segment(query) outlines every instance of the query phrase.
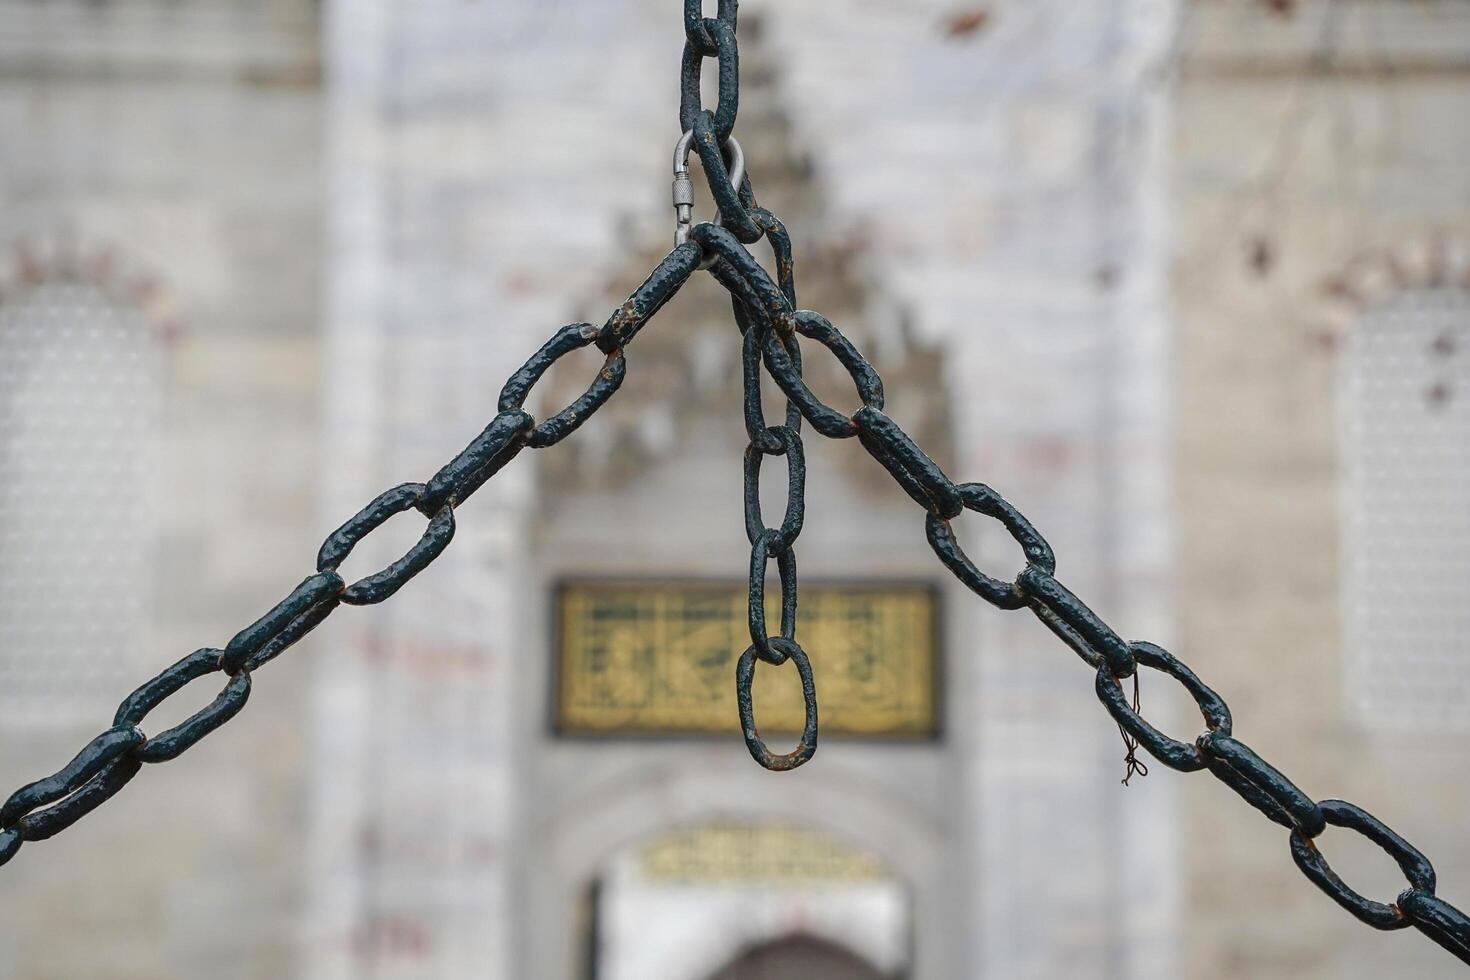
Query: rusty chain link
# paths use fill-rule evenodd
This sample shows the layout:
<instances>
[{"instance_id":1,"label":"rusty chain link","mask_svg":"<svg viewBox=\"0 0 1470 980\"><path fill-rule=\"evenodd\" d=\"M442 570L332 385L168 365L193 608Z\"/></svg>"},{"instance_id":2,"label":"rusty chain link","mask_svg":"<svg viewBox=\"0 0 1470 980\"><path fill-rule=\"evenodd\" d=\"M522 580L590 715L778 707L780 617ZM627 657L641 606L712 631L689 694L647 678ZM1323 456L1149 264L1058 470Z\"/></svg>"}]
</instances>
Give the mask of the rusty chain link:
<instances>
[{"instance_id":1,"label":"rusty chain link","mask_svg":"<svg viewBox=\"0 0 1470 980\"><path fill-rule=\"evenodd\" d=\"M1288 829L1290 855L1306 877L1356 918L1380 930L1414 927L1470 965L1470 917L1435 895L1435 871L1426 857L1364 808L1341 800L1315 801L1234 734L1228 704L1177 657L1149 641L1126 641L1057 578L1054 552L1030 521L996 491L981 483L955 483L884 410L883 382L871 364L836 326L818 313L797 308L790 238L779 218L757 205L748 173L737 167L735 185L725 155L739 106L738 50L735 35L738 0L719 0L717 17L704 18L700 0L685 0L680 125L702 162L720 222L687 226L688 176L676 170L674 202L681 220L678 244L600 328L583 322L562 327L503 385L495 419L426 483L404 483L382 493L326 538L318 554L317 571L221 649L197 649L137 689L121 703L111 726L61 769L16 791L0 808L0 865L28 842L53 837L115 794L147 764L173 760L239 712L250 695L252 674L315 628L339 606L383 602L431 564L453 540L456 508L525 448L547 448L567 437L615 394L626 374L625 349L644 326L701 266L729 292L742 344L744 416L749 441L744 456L744 513L751 550L749 598L750 645L736 661L737 702L744 738L753 757L768 769L794 769L813 757L817 742L817 706L810 658L796 641L797 583L794 546L804 521L805 452L800 433L802 419L824 437L856 439L925 512L925 533L934 553L959 582L999 610L1027 609L1094 670L1097 697L1127 738L1167 767L1183 772L1207 770L1269 819ZM1328 826L1356 831L1397 862L1410 886L1389 903L1371 900L1341 881L1315 842ZM751 686L757 662L795 665L807 715L797 748L783 756L767 749L755 723ZM1172 739L1148 722L1121 686L1141 665L1175 679L1197 704L1207 730L1191 743ZM402 558L348 586L336 570L358 544L392 516L415 509L428 519L423 536ZM536 383L562 356L594 344L607 358L584 394L540 423L523 409ZM1011 582L981 572L961 548L953 524L967 510L998 522L1018 545L1026 564ZM830 352L851 378L861 406L850 416L820 401L802 379L800 338L812 339ZM192 682L218 672L226 678L215 700L179 724L150 738L139 727L153 709ZM780 524L767 526L759 500L762 463L766 456L784 456L787 464L787 504ZM765 577L773 560L781 586L781 631L770 635L764 614ZM762 370L788 398L783 424L768 425L760 399ZM713 112L700 104L701 63L710 56L718 60L719 98ZM777 275L774 280L745 247L763 237L771 244Z\"/></svg>"}]
</instances>

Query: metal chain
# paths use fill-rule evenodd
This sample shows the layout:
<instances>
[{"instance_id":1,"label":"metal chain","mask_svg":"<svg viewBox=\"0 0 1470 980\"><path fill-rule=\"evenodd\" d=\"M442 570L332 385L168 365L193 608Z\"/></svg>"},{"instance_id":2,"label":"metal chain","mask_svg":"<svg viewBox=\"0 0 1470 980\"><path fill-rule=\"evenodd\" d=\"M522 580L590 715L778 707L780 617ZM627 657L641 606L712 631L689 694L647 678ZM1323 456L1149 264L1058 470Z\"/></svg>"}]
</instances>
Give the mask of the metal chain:
<instances>
[{"instance_id":1,"label":"metal chain","mask_svg":"<svg viewBox=\"0 0 1470 980\"><path fill-rule=\"evenodd\" d=\"M976 483L955 484L882 409L882 384L873 368L835 326L815 312L798 310L790 317L797 333L827 346L851 375L863 405L849 417L821 402L807 388L786 345L776 336L766 337L763 366L815 429L832 438L855 437L925 511L926 535L935 554L957 579L986 601L1003 610L1028 609L1095 671L1095 690L1101 702L1128 739L1168 767L1185 772L1206 769L1271 820L1288 829L1291 855L1304 874L1330 897L1362 921L1380 930L1414 926L1466 963L1470 963L1470 917L1436 896L1433 867L1425 856L1365 809L1341 800L1315 801L1232 733L1230 712L1224 700L1173 655L1148 641L1126 641L1056 578L1056 559L1050 546L1025 516L989 486ZM1329 825L1358 831L1395 859L1410 885L1390 904L1368 899L1341 881L1314 842ZM1120 682L1135 676L1140 665L1175 678L1198 704L1207 730L1192 743L1173 740L1144 719ZM1027 564L1012 582L995 579L979 569L959 545L952 522L967 509L997 521L1020 547ZM715 268L739 269L738 276L765 276L758 266L739 258L748 254L729 232L709 224L694 227L691 239L720 256ZM745 283L748 292L765 293L769 285Z\"/></svg>"},{"instance_id":2,"label":"metal chain","mask_svg":"<svg viewBox=\"0 0 1470 980\"><path fill-rule=\"evenodd\" d=\"M797 583L795 543L804 523L805 454L800 432L801 414L797 405L788 399L784 425L767 426L762 406L761 381L762 352L768 340L781 345L793 360L793 371L800 375L800 350L788 327L776 336L795 308L796 300L790 241L783 224L770 212L754 207L751 214L770 242L781 274L782 322L761 311L754 311L735 295L732 300L736 321L741 330L745 421L750 441L744 456L744 501L746 534L752 547L748 601L749 626L752 643L737 665L737 699L744 738L755 759L767 769L782 770L799 767L815 753L817 734L817 702L808 656L796 641ZM756 658L776 666L792 660L802 682L806 719L797 749L780 756L767 750L755 724L751 689ZM763 458L784 455L787 466L787 503L781 524L774 528L766 525L762 515L759 480ZM775 560L781 588L780 636L770 636L765 621L765 578L770 561ZM716 278L729 279L725 267L716 262Z\"/></svg>"},{"instance_id":3,"label":"metal chain","mask_svg":"<svg viewBox=\"0 0 1470 980\"><path fill-rule=\"evenodd\" d=\"M0 808L0 865L8 862L25 842L44 840L66 829L122 789L147 764L175 759L238 713L249 699L254 671L282 654L342 605L370 605L388 599L446 550L455 532L455 509L524 448L547 448L566 438L602 406L620 386L627 370L623 347L694 272L702 256L698 245L675 248L602 327L582 322L562 327L507 380L499 395L499 413L473 441L425 483L404 483L380 494L327 537L317 555L317 569L270 610L220 648L197 649L137 689L120 704L109 729L91 741L67 766L14 792ZM563 356L595 343L607 358L584 394L563 409L538 423L523 407L536 382ZM403 556L380 571L348 585L337 571L356 546L393 515L415 509L429 519L422 537ZM214 701L174 727L150 737L139 726L153 709L195 680L217 673L226 675L225 685Z\"/></svg>"},{"instance_id":4,"label":"metal chain","mask_svg":"<svg viewBox=\"0 0 1470 980\"><path fill-rule=\"evenodd\" d=\"M748 174L724 160L738 109L737 0L720 0L716 18L704 18L699 0L685 0L680 126L700 156L720 221L689 226L692 187L676 156L674 200L680 228L676 246L601 327L581 322L561 328L504 384L497 415L477 438L425 483L408 483L386 490L326 538L318 554L317 571L221 649L197 649L134 691L121 703L111 725L58 772L18 789L0 808L0 865L27 843L58 834L118 792L144 765L176 758L239 712L249 697L253 673L310 632L340 605L370 605L387 599L437 558L454 537L455 509L524 448L548 448L570 435L616 392L626 373L625 347L700 266L729 291L742 340L745 423L745 523L751 545L750 608L751 645L736 662L737 697L744 736L752 756L769 769L792 769L812 758L817 742L816 700L809 659L796 640L797 589L794 546L804 520L805 459L800 422L833 439L854 437L925 511L926 535L935 554L963 585L1000 610L1028 609L1094 671L1097 697L1127 738L1172 770L1209 771L1269 819L1288 829L1291 857L1309 880L1358 919L1380 930L1414 927L1470 965L1470 916L1437 897L1434 869L1426 857L1369 812L1343 800L1315 801L1233 734L1229 706L1179 659L1151 642L1125 640L1057 579L1055 554L1034 526L1001 495L982 483L955 483L884 410L883 384L876 370L836 327L817 312L797 309L789 238L780 220L756 204ZM795 664L806 704L806 725L796 750L781 756L767 750L754 722L751 687L756 661ZM1315 842L1328 826L1356 831L1398 862L1410 886L1388 904L1366 898L1338 878ZM1143 665L1179 681L1198 706L1207 729L1191 743L1169 738L1144 719L1121 685ZM358 543L393 516L412 509L429 519L423 536L401 559L349 586L336 571ZM607 359L582 397L539 423L523 409L536 382L563 356L594 343ZM1026 565L1010 583L979 570L959 545L952 523L967 510L997 521L1020 547ZM800 337L823 345L850 375L862 406L850 416L821 402L802 379ZM139 727L150 711L191 683L216 672L227 678L215 700L175 727L149 738ZM786 456L788 496L782 523L773 529L763 522L759 492L762 460L771 455ZM767 633L763 588L770 561L775 561L782 588L780 634ZM762 369L789 399L784 424L768 426L760 403ZM719 59L720 99L713 113L699 104L699 69L707 56ZM778 272L775 281L744 246L764 237L770 240Z\"/></svg>"}]
</instances>

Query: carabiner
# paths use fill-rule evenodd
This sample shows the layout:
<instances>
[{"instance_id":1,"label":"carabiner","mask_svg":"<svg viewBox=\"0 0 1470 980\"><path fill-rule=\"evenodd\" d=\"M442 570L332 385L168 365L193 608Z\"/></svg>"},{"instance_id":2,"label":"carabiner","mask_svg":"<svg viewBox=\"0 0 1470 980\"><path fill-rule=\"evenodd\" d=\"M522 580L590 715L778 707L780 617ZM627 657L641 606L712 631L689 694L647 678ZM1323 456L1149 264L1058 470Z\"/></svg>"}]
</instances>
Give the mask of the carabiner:
<instances>
[{"instance_id":1,"label":"carabiner","mask_svg":"<svg viewBox=\"0 0 1470 980\"><path fill-rule=\"evenodd\" d=\"M688 241L692 226L693 186L689 173L688 162L694 132L692 128L683 134L676 145L673 157L673 171L672 200L676 215L675 244L681 245ZM745 158L739 142L732 136L726 142L730 157L730 167L729 172L731 185L738 191L745 177ZM717 214L712 223L721 225L721 217ZM701 268L707 268L708 264L701 262Z\"/></svg>"}]
</instances>

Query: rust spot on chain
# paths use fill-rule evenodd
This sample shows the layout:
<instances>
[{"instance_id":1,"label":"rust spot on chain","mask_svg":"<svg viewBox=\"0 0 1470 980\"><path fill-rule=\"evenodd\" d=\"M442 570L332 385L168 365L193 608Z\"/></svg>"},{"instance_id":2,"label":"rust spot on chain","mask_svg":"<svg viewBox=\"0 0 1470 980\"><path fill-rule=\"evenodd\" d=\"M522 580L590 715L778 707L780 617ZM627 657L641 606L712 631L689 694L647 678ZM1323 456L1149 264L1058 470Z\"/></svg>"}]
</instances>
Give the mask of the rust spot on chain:
<instances>
[{"instance_id":1,"label":"rust spot on chain","mask_svg":"<svg viewBox=\"0 0 1470 980\"><path fill-rule=\"evenodd\" d=\"M614 327L613 332L619 341L623 340L625 331L627 327L638 322L641 317L641 312L633 299L629 298L613 315L611 319Z\"/></svg>"}]
</instances>

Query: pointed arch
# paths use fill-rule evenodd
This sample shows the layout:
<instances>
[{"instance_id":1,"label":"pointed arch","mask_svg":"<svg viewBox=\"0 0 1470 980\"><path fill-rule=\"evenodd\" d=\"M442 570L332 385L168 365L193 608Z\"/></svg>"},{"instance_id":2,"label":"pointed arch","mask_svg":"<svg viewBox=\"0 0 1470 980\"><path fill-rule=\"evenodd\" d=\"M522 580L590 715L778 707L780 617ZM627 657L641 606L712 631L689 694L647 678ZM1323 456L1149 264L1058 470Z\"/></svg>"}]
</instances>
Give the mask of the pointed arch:
<instances>
[{"instance_id":1,"label":"pointed arch","mask_svg":"<svg viewBox=\"0 0 1470 980\"><path fill-rule=\"evenodd\" d=\"M884 980L884 976L869 962L844 946L815 936L797 932L792 935L744 950L739 956L710 975L706 980L760 980L771 977L799 976L811 980Z\"/></svg>"}]
</instances>

